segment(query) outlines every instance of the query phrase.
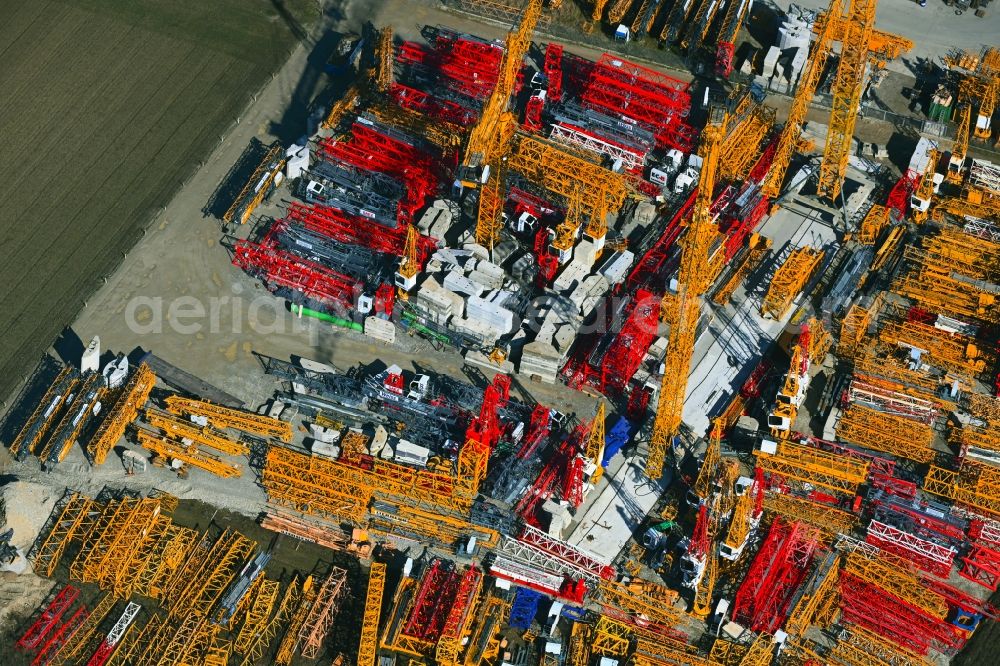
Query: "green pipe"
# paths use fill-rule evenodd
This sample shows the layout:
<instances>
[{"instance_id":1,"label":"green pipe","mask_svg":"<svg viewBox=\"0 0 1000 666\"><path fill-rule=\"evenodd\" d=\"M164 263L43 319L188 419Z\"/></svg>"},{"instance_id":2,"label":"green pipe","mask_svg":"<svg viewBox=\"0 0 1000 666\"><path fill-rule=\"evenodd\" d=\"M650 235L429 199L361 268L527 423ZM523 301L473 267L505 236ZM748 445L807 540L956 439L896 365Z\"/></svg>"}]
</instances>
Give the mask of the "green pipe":
<instances>
[{"instance_id":1,"label":"green pipe","mask_svg":"<svg viewBox=\"0 0 1000 666\"><path fill-rule=\"evenodd\" d=\"M403 317L404 321L407 325L418 333L425 335L433 339L443 342L450 342L450 337L433 330L428 327L421 324L416 320L416 316L409 312L404 312Z\"/></svg>"},{"instance_id":2,"label":"green pipe","mask_svg":"<svg viewBox=\"0 0 1000 666\"><path fill-rule=\"evenodd\" d=\"M292 312L297 313L300 317L303 315L315 318L332 324L336 326L353 330L363 332L363 326L355 322L341 318L322 312L313 310L300 305L291 305Z\"/></svg>"}]
</instances>

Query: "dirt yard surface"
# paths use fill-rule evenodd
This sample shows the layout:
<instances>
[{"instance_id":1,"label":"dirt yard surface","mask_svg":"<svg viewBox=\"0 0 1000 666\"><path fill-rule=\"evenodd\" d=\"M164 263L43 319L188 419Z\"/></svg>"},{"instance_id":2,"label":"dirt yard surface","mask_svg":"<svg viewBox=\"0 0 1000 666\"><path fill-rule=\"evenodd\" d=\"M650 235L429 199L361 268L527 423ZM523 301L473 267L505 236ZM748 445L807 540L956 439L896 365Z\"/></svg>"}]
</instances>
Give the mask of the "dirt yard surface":
<instances>
[{"instance_id":1,"label":"dirt yard surface","mask_svg":"<svg viewBox=\"0 0 1000 666\"><path fill-rule=\"evenodd\" d=\"M306 27L320 18L313 0L212 0L170 0L39 0L6 4L0 24L0 158L0 197L5 210L0 222L0 272L0 399L8 394L106 276L111 274L140 236L152 215L169 201L265 81L283 63Z\"/></svg>"}]
</instances>

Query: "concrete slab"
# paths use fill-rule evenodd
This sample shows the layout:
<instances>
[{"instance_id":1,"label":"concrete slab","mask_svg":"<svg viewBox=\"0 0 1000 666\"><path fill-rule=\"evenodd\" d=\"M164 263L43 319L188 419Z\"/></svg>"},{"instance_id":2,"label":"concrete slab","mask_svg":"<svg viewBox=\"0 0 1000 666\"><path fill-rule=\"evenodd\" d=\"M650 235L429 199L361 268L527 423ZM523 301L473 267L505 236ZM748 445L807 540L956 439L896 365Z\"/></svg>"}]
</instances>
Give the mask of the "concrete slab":
<instances>
[{"instance_id":1,"label":"concrete slab","mask_svg":"<svg viewBox=\"0 0 1000 666\"><path fill-rule=\"evenodd\" d=\"M636 455L624 460L617 470L608 470L599 488L594 491L577 525L567 540L571 544L600 558L610 561L617 557L634 532L638 529L643 519L672 480L672 470L666 468L664 476L657 482L651 481L644 473L645 455Z\"/></svg>"},{"instance_id":2,"label":"concrete slab","mask_svg":"<svg viewBox=\"0 0 1000 666\"><path fill-rule=\"evenodd\" d=\"M697 341L682 420L698 435L707 432L711 417L718 414L787 325L803 298L799 297L781 321L762 318L759 313L770 275L790 249L807 245L826 249L830 257L838 245L838 235L830 222L831 216L826 210L807 208L793 202L780 209L763 223L759 232L773 240L776 250L769 267L760 272L756 280L747 284L736 293L731 304L723 308L712 308L712 321Z\"/></svg>"}]
</instances>

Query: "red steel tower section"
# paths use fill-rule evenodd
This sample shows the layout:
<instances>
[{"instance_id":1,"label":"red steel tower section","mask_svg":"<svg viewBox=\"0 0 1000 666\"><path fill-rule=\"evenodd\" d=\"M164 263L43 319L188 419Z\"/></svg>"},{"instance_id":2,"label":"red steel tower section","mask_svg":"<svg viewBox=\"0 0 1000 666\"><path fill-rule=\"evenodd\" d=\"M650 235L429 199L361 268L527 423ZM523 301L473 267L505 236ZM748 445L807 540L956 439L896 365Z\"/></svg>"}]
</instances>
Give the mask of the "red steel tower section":
<instances>
[{"instance_id":1,"label":"red steel tower section","mask_svg":"<svg viewBox=\"0 0 1000 666\"><path fill-rule=\"evenodd\" d=\"M635 292L633 300L633 308L624 326L609 348L601 364L600 387L603 392L621 394L639 367L656 334L659 317L659 300L650 292L640 289Z\"/></svg>"},{"instance_id":2,"label":"red steel tower section","mask_svg":"<svg viewBox=\"0 0 1000 666\"><path fill-rule=\"evenodd\" d=\"M562 77L563 79L562 71L563 45L556 43L549 43L546 48L543 66L543 71L547 79L548 84L547 91L547 98L553 102L559 102L562 97L563 88Z\"/></svg>"},{"instance_id":3,"label":"red steel tower section","mask_svg":"<svg viewBox=\"0 0 1000 666\"><path fill-rule=\"evenodd\" d=\"M964 645L965 639L961 631L940 617L935 616L894 594L893 590L885 588L850 571L842 571L840 583L842 620L865 628L900 646L923 655L932 647L946 653L953 653Z\"/></svg>"},{"instance_id":4,"label":"red steel tower section","mask_svg":"<svg viewBox=\"0 0 1000 666\"><path fill-rule=\"evenodd\" d=\"M305 296L326 306L350 311L354 303L356 282L351 278L320 264L275 247L271 244L240 240L235 244L233 263L249 274L262 280L271 291L286 288L300 292Z\"/></svg>"},{"instance_id":5,"label":"red steel tower section","mask_svg":"<svg viewBox=\"0 0 1000 666\"><path fill-rule=\"evenodd\" d=\"M17 647L27 650L31 650L37 648L68 609L79 596L79 590L73 586L67 585L55 596L43 612L21 637L16 642Z\"/></svg>"},{"instance_id":6,"label":"red steel tower section","mask_svg":"<svg viewBox=\"0 0 1000 666\"><path fill-rule=\"evenodd\" d=\"M521 446L517 454L518 459L526 459L534 455L537 451L539 447L549 435L551 426L551 411L546 407L537 403L532 412L527 430Z\"/></svg>"},{"instance_id":7,"label":"red steel tower section","mask_svg":"<svg viewBox=\"0 0 1000 666\"><path fill-rule=\"evenodd\" d=\"M811 528L801 523L788 523L777 517L772 524L767 536L734 598L733 615L735 620L755 631L772 633L781 627L787 617L796 591L807 575L818 540L818 534Z\"/></svg>"},{"instance_id":8,"label":"red steel tower section","mask_svg":"<svg viewBox=\"0 0 1000 666\"><path fill-rule=\"evenodd\" d=\"M414 600L411 613L402 631L405 635L431 642L436 641L443 631L451 605L459 589L462 577L451 565L440 560L435 560L424 575Z\"/></svg>"}]
</instances>

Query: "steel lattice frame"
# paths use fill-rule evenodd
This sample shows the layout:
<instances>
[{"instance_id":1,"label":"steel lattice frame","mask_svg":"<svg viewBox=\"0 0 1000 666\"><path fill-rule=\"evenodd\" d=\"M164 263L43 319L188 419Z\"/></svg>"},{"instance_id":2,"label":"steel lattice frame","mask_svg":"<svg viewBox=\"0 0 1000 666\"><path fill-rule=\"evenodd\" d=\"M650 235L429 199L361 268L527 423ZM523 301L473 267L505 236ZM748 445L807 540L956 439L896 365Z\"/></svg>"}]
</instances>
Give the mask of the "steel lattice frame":
<instances>
[{"instance_id":1,"label":"steel lattice frame","mask_svg":"<svg viewBox=\"0 0 1000 666\"><path fill-rule=\"evenodd\" d=\"M957 550L952 546L944 546L899 529L895 527L876 520L871 520L867 529L866 541L882 549L906 558L920 568L945 578L949 576Z\"/></svg>"},{"instance_id":2,"label":"steel lattice frame","mask_svg":"<svg viewBox=\"0 0 1000 666\"><path fill-rule=\"evenodd\" d=\"M379 562L373 562L370 569L362 627L359 638L359 645L357 666L374 666L377 655L379 623L385 586L386 574L386 565Z\"/></svg>"},{"instance_id":3,"label":"steel lattice frame","mask_svg":"<svg viewBox=\"0 0 1000 666\"><path fill-rule=\"evenodd\" d=\"M778 197L789 165L799 143L806 117L819 84L830 52L833 38L834 19L842 14L842 0L832 0L827 12L818 18L814 27L817 36L797 89L785 124L780 136L770 170L762 184L762 191L766 197L773 200Z\"/></svg>"},{"instance_id":4,"label":"steel lattice frame","mask_svg":"<svg viewBox=\"0 0 1000 666\"><path fill-rule=\"evenodd\" d=\"M763 504L764 510L781 517L806 523L821 531L825 541L839 533L850 533L858 521L858 516L828 505L822 504L806 499L769 491L764 497Z\"/></svg>"},{"instance_id":5,"label":"steel lattice frame","mask_svg":"<svg viewBox=\"0 0 1000 666\"><path fill-rule=\"evenodd\" d=\"M473 565L468 568L462 577L457 594L448 612L441 635L438 639L435 655L435 661L442 666L457 666L459 654L462 648L461 640L468 631L469 626L474 618L477 601L482 589L483 574L481 569Z\"/></svg>"},{"instance_id":6,"label":"steel lattice frame","mask_svg":"<svg viewBox=\"0 0 1000 666\"><path fill-rule=\"evenodd\" d=\"M255 542L234 531L228 540L224 534L213 548L208 561L211 567L207 575L197 581L197 586L188 587L189 594L180 596L184 602L171 600L171 614L184 613L199 615L207 615L235 576L239 574L240 569L256 548Z\"/></svg>"},{"instance_id":7,"label":"steel lattice frame","mask_svg":"<svg viewBox=\"0 0 1000 666\"><path fill-rule=\"evenodd\" d=\"M929 357L928 362L956 373L978 375L995 359L991 354L977 346L974 338L958 333L951 333L917 321L901 322L888 321L884 324L879 333L880 339L887 344L922 349Z\"/></svg>"},{"instance_id":8,"label":"steel lattice frame","mask_svg":"<svg viewBox=\"0 0 1000 666\"><path fill-rule=\"evenodd\" d=\"M283 666L289 665L300 643L299 632L317 595L312 577L307 577L303 585L302 596L298 605L288 619L287 627L274 657L274 663Z\"/></svg>"},{"instance_id":9,"label":"steel lattice frame","mask_svg":"<svg viewBox=\"0 0 1000 666\"><path fill-rule=\"evenodd\" d=\"M811 625L816 625L824 629L833 621L832 612L839 604L839 580L841 565L841 557L831 552L812 573L811 578L803 588L803 594L796 603L784 627L785 631L793 636L802 637Z\"/></svg>"},{"instance_id":10,"label":"steel lattice frame","mask_svg":"<svg viewBox=\"0 0 1000 666\"><path fill-rule=\"evenodd\" d=\"M932 465L924 479L923 489L927 492L945 497L995 517L1000 517L1000 483L990 475L980 475L977 479L976 472L981 469L967 461L967 471L962 474Z\"/></svg>"},{"instance_id":11,"label":"steel lattice frame","mask_svg":"<svg viewBox=\"0 0 1000 666\"><path fill-rule=\"evenodd\" d=\"M858 549L848 554L844 570L869 583L891 591L897 597L931 617L944 620L948 613L948 607L943 597L922 584L919 578L906 569L896 565L896 561L883 558L881 554L874 556L867 555Z\"/></svg>"},{"instance_id":12,"label":"steel lattice frame","mask_svg":"<svg viewBox=\"0 0 1000 666\"><path fill-rule=\"evenodd\" d=\"M623 657L629 649L631 638L631 631L629 627L606 616L601 616L595 624L592 631L592 642L590 647L593 654L614 657Z\"/></svg>"},{"instance_id":13,"label":"steel lattice frame","mask_svg":"<svg viewBox=\"0 0 1000 666\"><path fill-rule=\"evenodd\" d=\"M782 626L789 613L795 593L807 574L813 555L818 543L818 532L802 523L788 523L776 518L765 540L734 597L732 617L755 631L764 631L772 633Z\"/></svg>"},{"instance_id":14,"label":"steel lattice frame","mask_svg":"<svg viewBox=\"0 0 1000 666\"><path fill-rule=\"evenodd\" d=\"M66 396L78 380L79 374L73 366L67 366L61 370L39 401L33 412L15 437L9 448L11 456L20 460L34 451L37 445L54 423L56 412L52 412L47 418L43 415L54 403L57 408L62 406Z\"/></svg>"},{"instance_id":15,"label":"steel lattice frame","mask_svg":"<svg viewBox=\"0 0 1000 666\"><path fill-rule=\"evenodd\" d=\"M239 654L246 654L257 636L266 628L271 613L278 599L278 594L280 590L280 582L260 576L256 591L246 608L245 617L233 643L233 650Z\"/></svg>"},{"instance_id":16,"label":"steel lattice frame","mask_svg":"<svg viewBox=\"0 0 1000 666\"><path fill-rule=\"evenodd\" d=\"M85 655L84 651L91 639L95 635L97 628L115 605L118 597L112 592L108 592L100 599L80 626L53 656L48 663L51 666L60 666L79 663Z\"/></svg>"},{"instance_id":17,"label":"steel lattice frame","mask_svg":"<svg viewBox=\"0 0 1000 666\"><path fill-rule=\"evenodd\" d=\"M624 177L592 162L567 152L556 144L532 136L519 136L516 141L508 161L508 168L519 173L531 182L568 200L579 199L581 216L587 219L586 233L593 239L603 238L606 228L606 217L609 212L620 208L624 203L627 192Z\"/></svg>"},{"instance_id":18,"label":"steel lattice frame","mask_svg":"<svg viewBox=\"0 0 1000 666\"><path fill-rule=\"evenodd\" d=\"M135 592L162 602L167 586L199 540L199 534L193 529L171 525L151 550L143 569L139 572L135 586Z\"/></svg>"},{"instance_id":19,"label":"steel lattice frame","mask_svg":"<svg viewBox=\"0 0 1000 666\"><path fill-rule=\"evenodd\" d=\"M120 598L129 598L142 581L142 577L149 565L154 563L154 558L161 554L160 545L166 537L172 525L171 517L163 514L161 510L146 533L139 538L139 543L128 559L127 564L115 575L114 589Z\"/></svg>"},{"instance_id":20,"label":"steel lattice frame","mask_svg":"<svg viewBox=\"0 0 1000 666\"><path fill-rule=\"evenodd\" d=\"M359 478L352 478L359 469L333 464L327 469L316 458L281 447L270 447L262 476L262 484L271 502L290 506L305 513L326 515L354 523L362 522L374 493L362 472Z\"/></svg>"},{"instance_id":21,"label":"steel lattice frame","mask_svg":"<svg viewBox=\"0 0 1000 666\"><path fill-rule=\"evenodd\" d=\"M186 447L182 441L162 437L140 428L136 433L136 441L139 445L160 457L178 461L190 466L204 470L210 473L223 478L231 478L241 476L242 472L240 466L234 463L230 463L213 454L199 450L196 446Z\"/></svg>"},{"instance_id":22,"label":"steel lattice frame","mask_svg":"<svg viewBox=\"0 0 1000 666\"><path fill-rule=\"evenodd\" d=\"M144 420L152 426L161 430L167 435L177 439L190 439L198 445L207 446L229 455L238 456L247 455L250 447L240 441L229 438L225 433L213 428L200 426L189 420L167 413L147 409L143 413Z\"/></svg>"},{"instance_id":23,"label":"steel lattice frame","mask_svg":"<svg viewBox=\"0 0 1000 666\"><path fill-rule=\"evenodd\" d=\"M271 417L215 404L204 400L187 399L177 395L171 395L165 401L168 411L173 414L205 416L213 425L223 428L232 428L263 437L274 437L286 443L291 442L292 434L291 424Z\"/></svg>"},{"instance_id":24,"label":"steel lattice frame","mask_svg":"<svg viewBox=\"0 0 1000 666\"><path fill-rule=\"evenodd\" d=\"M831 653L831 657L837 657L841 648L849 648L851 653L849 657L855 663L864 664L870 660L876 663L891 666L912 666L916 664L923 666L931 663L919 655L891 643L880 636L864 628L852 626L841 639Z\"/></svg>"},{"instance_id":25,"label":"steel lattice frame","mask_svg":"<svg viewBox=\"0 0 1000 666\"><path fill-rule=\"evenodd\" d=\"M303 596L302 585L297 579L291 582L286 589L278 605L277 610L272 618L264 624L260 630L252 636L245 650L245 657L241 666L252 666L260 660L268 647L281 629L289 620Z\"/></svg>"},{"instance_id":26,"label":"steel lattice frame","mask_svg":"<svg viewBox=\"0 0 1000 666\"><path fill-rule=\"evenodd\" d=\"M794 300L802 291L818 270L825 255L824 251L805 246L793 249L791 253L775 272L768 285L768 289L761 303L760 311L762 316L768 316L778 321L786 315Z\"/></svg>"},{"instance_id":27,"label":"steel lattice frame","mask_svg":"<svg viewBox=\"0 0 1000 666\"><path fill-rule=\"evenodd\" d=\"M681 624L683 615L672 607L678 596L676 592L650 582L645 582L643 591L637 591L624 584L610 581L603 581L599 584L597 593L600 603L620 610L626 613L643 615L653 622L671 627Z\"/></svg>"},{"instance_id":28,"label":"steel lattice frame","mask_svg":"<svg viewBox=\"0 0 1000 666\"><path fill-rule=\"evenodd\" d=\"M954 649L960 642L957 629L943 620L932 616L896 595L896 590L875 584L856 574L846 571L841 575L841 602L842 620L868 629L902 647L924 655L932 645L943 651Z\"/></svg>"},{"instance_id":29,"label":"steel lattice frame","mask_svg":"<svg viewBox=\"0 0 1000 666\"><path fill-rule=\"evenodd\" d=\"M323 642L332 626L339 608L338 604L346 592L345 588L347 576L347 570L334 566L331 571L324 580L298 632L298 638L302 656L308 659L315 659L319 655Z\"/></svg>"},{"instance_id":30,"label":"steel lattice frame","mask_svg":"<svg viewBox=\"0 0 1000 666\"><path fill-rule=\"evenodd\" d=\"M79 493L73 493L63 508L59 516L53 524L50 531L34 555L34 570L40 576L51 577L68 545L76 539L81 537L81 527L85 525L87 516L94 510L94 504L91 499Z\"/></svg>"},{"instance_id":31,"label":"steel lattice frame","mask_svg":"<svg viewBox=\"0 0 1000 666\"><path fill-rule=\"evenodd\" d=\"M39 616L22 636L16 642L17 647L28 650L32 650L40 646L48 634L52 630L69 607L75 602L79 595L79 590L74 586L66 585L55 595Z\"/></svg>"}]
</instances>

